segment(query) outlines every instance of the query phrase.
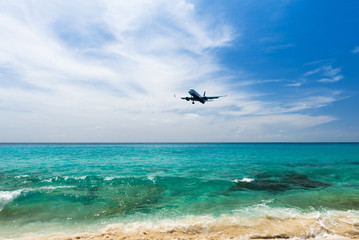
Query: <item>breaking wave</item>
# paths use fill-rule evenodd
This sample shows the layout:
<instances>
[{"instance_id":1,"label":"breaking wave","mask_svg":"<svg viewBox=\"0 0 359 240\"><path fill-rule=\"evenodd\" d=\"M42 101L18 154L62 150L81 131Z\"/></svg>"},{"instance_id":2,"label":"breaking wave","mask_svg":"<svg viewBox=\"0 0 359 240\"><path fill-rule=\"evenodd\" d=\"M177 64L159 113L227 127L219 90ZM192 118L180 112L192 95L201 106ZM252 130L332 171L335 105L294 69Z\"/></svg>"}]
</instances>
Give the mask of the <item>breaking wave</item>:
<instances>
[{"instance_id":1,"label":"breaking wave","mask_svg":"<svg viewBox=\"0 0 359 240\"><path fill-rule=\"evenodd\" d=\"M8 204L11 202L21 194L24 189L18 189L20 190L8 191L0 191L0 211Z\"/></svg>"},{"instance_id":2,"label":"breaking wave","mask_svg":"<svg viewBox=\"0 0 359 240\"><path fill-rule=\"evenodd\" d=\"M22 195L24 195L29 192L32 191L51 190L63 188L71 188L75 186L42 186L44 187L34 188L27 188L19 189L11 191L0 191L0 211L2 211L4 207L8 204L12 202L17 198Z\"/></svg>"}]
</instances>

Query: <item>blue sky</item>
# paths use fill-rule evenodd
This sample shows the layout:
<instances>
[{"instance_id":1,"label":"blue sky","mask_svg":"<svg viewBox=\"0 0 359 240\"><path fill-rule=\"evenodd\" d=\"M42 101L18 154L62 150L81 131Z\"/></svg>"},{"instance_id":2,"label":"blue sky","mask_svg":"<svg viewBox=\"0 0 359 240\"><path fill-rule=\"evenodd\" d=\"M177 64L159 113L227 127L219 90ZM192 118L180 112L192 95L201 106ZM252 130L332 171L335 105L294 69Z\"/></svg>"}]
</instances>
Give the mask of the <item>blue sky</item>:
<instances>
[{"instance_id":1,"label":"blue sky","mask_svg":"<svg viewBox=\"0 0 359 240\"><path fill-rule=\"evenodd\" d=\"M9 1L0 1L0 142L227 142L359 141L358 107L359 97L359 31L359 1L317 1L301 0L249 1L186 1L182 0L168 1L161 0L145 1ZM193 105L172 96L186 96L189 88L194 88L200 92L207 91L207 95L229 95L210 103Z\"/></svg>"}]
</instances>

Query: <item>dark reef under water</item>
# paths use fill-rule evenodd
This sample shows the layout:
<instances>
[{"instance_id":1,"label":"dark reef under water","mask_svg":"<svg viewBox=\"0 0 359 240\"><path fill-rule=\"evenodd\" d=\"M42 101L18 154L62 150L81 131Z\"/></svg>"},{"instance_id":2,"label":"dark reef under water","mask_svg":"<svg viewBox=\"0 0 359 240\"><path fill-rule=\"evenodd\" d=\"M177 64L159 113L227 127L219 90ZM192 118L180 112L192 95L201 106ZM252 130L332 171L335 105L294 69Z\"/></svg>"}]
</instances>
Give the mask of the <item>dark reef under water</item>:
<instances>
[{"instance_id":1,"label":"dark reef under water","mask_svg":"<svg viewBox=\"0 0 359 240\"><path fill-rule=\"evenodd\" d=\"M303 189L308 189L329 187L332 185L329 183L323 182L310 179L305 175L296 173L289 173L278 177L274 177L268 174L262 174L256 175L254 180L250 181L241 181L237 182L234 186L230 187L230 190L236 190L241 191L245 190L266 191L272 191L277 192L300 188Z\"/></svg>"}]
</instances>

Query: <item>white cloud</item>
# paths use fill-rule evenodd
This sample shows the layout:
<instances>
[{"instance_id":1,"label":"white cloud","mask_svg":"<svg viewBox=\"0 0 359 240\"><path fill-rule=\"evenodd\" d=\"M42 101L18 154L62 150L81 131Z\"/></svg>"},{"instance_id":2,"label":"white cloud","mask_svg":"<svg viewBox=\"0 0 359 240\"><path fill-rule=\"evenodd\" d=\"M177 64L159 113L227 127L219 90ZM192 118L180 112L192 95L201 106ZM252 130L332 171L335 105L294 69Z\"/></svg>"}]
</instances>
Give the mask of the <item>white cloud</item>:
<instances>
[{"instance_id":1,"label":"white cloud","mask_svg":"<svg viewBox=\"0 0 359 240\"><path fill-rule=\"evenodd\" d=\"M185 115L184 113L184 117L187 121L188 120L194 119L199 117L199 115L197 114L190 113L186 113Z\"/></svg>"},{"instance_id":2,"label":"white cloud","mask_svg":"<svg viewBox=\"0 0 359 240\"><path fill-rule=\"evenodd\" d=\"M329 83L337 82L338 81L344 78L343 77L342 75L337 75L339 76L334 76L330 78L326 77L319 79L318 82Z\"/></svg>"},{"instance_id":3,"label":"white cloud","mask_svg":"<svg viewBox=\"0 0 359 240\"><path fill-rule=\"evenodd\" d=\"M182 0L172 1L159 0L149 1L41 1L34 2L20 1L0 1L0 73L7 68L6 84L0 81L0 114L5 117L0 118L1 141L217 141L257 139L252 135L269 130L264 126L270 126L276 134L284 126L301 129L329 122L336 119L329 116L313 116L297 112L325 106L336 100L334 96L324 96L301 99L295 99L291 102L260 101L258 96L266 94L243 88L249 86L276 82L279 80L232 81L217 60L213 50L229 46L235 35L231 27L211 18L198 14L194 3ZM213 103L193 105L173 98L173 94L186 95L186 89L191 87L202 91L206 90L208 95L229 95ZM329 79L336 80L340 76L340 69L322 68L319 72ZM234 133L240 131L241 135Z\"/></svg>"},{"instance_id":4,"label":"white cloud","mask_svg":"<svg viewBox=\"0 0 359 240\"><path fill-rule=\"evenodd\" d=\"M327 83L333 83L339 81L345 77L341 74L341 68L334 68L330 65L325 65L323 66L322 66L313 70L309 71L304 74L304 77L306 77L314 75L319 75L321 79L317 80L318 82Z\"/></svg>"},{"instance_id":5,"label":"white cloud","mask_svg":"<svg viewBox=\"0 0 359 240\"><path fill-rule=\"evenodd\" d=\"M330 116L312 116L301 114L278 114L276 115L271 115L251 117L244 117L238 120L238 130L236 131L237 137L249 142L266 141L308 141L307 138L303 139L299 138L300 134L304 132L306 128L311 128L318 125L323 124L337 120ZM322 138L321 141L325 141L325 138ZM313 139L313 135L309 137ZM280 123L280 128L278 123Z\"/></svg>"},{"instance_id":6,"label":"white cloud","mask_svg":"<svg viewBox=\"0 0 359 240\"><path fill-rule=\"evenodd\" d=\"M287 85L287 86L292 87L297 87L302 86L303 83L301 82L296 82L288 84Z\"/></svg>"}]
</instances>

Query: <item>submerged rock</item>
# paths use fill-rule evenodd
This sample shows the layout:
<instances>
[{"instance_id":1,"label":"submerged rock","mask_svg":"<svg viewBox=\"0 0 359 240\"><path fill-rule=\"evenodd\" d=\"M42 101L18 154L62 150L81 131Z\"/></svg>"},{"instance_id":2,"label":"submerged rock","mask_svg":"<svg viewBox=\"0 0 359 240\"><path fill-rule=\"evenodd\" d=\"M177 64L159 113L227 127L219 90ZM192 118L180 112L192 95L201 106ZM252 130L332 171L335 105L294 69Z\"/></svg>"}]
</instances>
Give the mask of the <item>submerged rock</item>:
<instances>
[{"instance_id":1,"label":"submerged rock","mask_svg":"<svg viewBox=\"0 0 359 240\"><path fill-rule=\"evenodd\" d=\"M247 190L266 191L283 191L288 190L291 188L288 184L282 183L283 182L267 179L260 179L249 182L237 182L235 186L231 187L230 190Z\"/></svg>"},{"instance_id":2,"label":"submerged rock","mask_svg":"<svg viewBox=\"0 0 359 240\"><path fill-rule=\"evenodd\" d=\"M306 175L299 174L293 173L295 174L288 174L282 178L282 181L288 184L290 184L304 188L310 188L327 187L331 186L331 184L314 180L309 179Z\"/></svg>"},{"instance_id":3,"label":"submerged rock","mask_svg":"<svg viewBox=\"0 0 359 240\"><path fill-rule=\"evenodd\" d=\"M278 178L281 180L275 180L271 179L269 175L261 174L258 178L253 181L247 182L249 181L240 181L230 188L230 190L240 190L238 191L244 190L267 191L273 191L277 192L284 191L292 189L300 188L309 189L323 187L327 187L331 186L331 184L310 179L305 175L294 173L292 174L287 174Z\"/></svg>"}]
</instances>

